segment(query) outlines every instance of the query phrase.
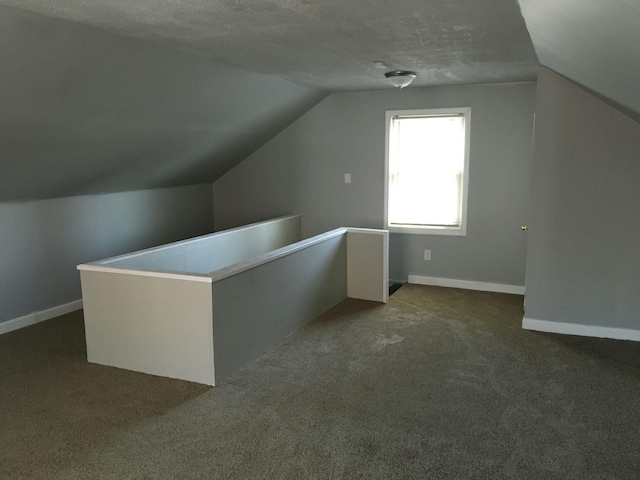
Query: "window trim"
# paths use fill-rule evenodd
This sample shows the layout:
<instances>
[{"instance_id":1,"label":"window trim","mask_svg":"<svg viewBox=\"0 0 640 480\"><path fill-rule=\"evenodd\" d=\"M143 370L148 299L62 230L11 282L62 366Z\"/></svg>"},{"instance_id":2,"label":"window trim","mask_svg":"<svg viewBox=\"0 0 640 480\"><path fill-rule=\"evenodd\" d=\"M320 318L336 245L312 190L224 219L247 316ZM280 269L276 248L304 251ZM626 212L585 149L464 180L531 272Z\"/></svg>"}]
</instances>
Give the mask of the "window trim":
<instances>
[{"instance_id":1,"label":"window trim","mask_svg":"<svg viewBox=\"0 0 640 480\"><path fill-rule=\"evenodd\" d=\"M459 107L455 108L418 109L406 110L394 110L386 111L385 124L385 163L384 186L384 228L393 233L423 234L436 235L466 236L467 232L468 189L469 173L470 127L471 107ZM389 197L389 143L391 118L399 116L421 116L454 115L452 114L463 115L465 119L465 151L462 192L461 219L459 227L434 226L416 226L390 225L388 217Z\"/></svg>"}]
</instances>

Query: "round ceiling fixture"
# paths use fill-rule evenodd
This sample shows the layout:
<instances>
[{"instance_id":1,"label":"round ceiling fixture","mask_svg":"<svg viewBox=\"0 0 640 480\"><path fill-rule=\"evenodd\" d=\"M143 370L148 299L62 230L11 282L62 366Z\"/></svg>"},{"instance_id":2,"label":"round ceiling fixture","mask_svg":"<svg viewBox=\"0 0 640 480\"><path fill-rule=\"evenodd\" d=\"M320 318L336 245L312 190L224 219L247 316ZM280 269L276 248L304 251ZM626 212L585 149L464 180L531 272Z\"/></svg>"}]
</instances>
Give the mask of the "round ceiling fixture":
<instances>
[{"instance_id":1,"label":"round ceiling fixture","mask_svg":"<svg viewBox=\"0 0 640 480\"><path fill-rule=\"evenodd\" d=\"M389 80L392 85L399 88L403 88L411 84L417 74L416 72L401 70L396 70L385 73L385 77Z\"/></svg>"}]
</instances>

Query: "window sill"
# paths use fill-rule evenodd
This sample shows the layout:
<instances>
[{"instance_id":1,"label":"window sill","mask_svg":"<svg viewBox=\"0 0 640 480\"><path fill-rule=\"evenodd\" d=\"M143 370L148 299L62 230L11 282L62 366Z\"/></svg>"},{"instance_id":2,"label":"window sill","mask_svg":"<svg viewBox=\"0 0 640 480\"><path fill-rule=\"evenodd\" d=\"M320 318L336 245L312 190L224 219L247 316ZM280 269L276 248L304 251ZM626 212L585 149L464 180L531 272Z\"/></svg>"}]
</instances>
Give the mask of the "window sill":
<instances>
[{"instance_id":1,"label":"window sill","mask_svg":"<svg viewBox=\"0 0 640 480\"><path fill-rule=\"evenodd\" d=\"M462 227L444 227L424 226L426 227L412 226L388 225L387 230L391 233L416 234L425 235L436 235L459 236L466 236L466 228Z\"/></svg>"}]
</instances>

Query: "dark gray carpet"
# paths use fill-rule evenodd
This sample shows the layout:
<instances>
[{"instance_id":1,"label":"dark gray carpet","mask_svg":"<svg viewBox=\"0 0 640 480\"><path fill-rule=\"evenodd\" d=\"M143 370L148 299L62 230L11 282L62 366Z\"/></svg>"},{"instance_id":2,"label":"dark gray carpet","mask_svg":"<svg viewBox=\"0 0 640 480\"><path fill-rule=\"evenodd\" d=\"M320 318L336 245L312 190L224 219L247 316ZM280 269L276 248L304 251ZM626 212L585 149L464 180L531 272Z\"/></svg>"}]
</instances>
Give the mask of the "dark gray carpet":
<instances>
[{"instance_id":1,"label":"dark gray carpet","mask_svg":"<svg viewBox=\"0 0 640 480\"><path fill-rule=\"evenodd\" d=\"M631 479L640 477L640 344L521 331L522 297L405 284L385 306L348 299L228 379L222 386L213 388L86 363L81 313L71 314L0 337L0 478L48 479L200 478L207 479L500 479Z\"/></svg>"}]
</instances>

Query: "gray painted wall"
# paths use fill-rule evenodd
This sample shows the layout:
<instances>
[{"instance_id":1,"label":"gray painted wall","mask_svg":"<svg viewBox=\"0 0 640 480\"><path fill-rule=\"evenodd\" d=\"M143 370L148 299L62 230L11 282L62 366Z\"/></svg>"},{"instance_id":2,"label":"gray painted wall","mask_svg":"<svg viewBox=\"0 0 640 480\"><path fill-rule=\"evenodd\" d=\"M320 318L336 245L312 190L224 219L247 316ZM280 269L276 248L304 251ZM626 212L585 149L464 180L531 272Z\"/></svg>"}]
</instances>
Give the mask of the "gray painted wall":
<instances>
[{"instance_id":1,"label":"gray painted wall","mask_svg":"<svg viewBox=\"0 0 640 480\"><path fill-rule=\"evenodd\" d=\"M468 237L392 234L390 240L390 278L404 280L411 274L523 286L525 273L526 237L519 227L528 220L530 167L535 90L535 83L524 84L421 88L332 94L244 161L214 183L214 208L217 230L291 212L303 215L303 238L341 226L379 228L383 227L385 140L385 110L471 106L472 110L471 130ZM432 261L423 261L423 249L432 249ZM344 184L344 173L351 173L352 183Z\"/></svg>"},{"instance_id":2,"label":"gray painted wall","mask_svg":"<svg viewBox=\"0 0 640 480\"><path fill-rule=\"evenodd\" d=\"M640 201L640 125L566 79L542 67L539 73L533 174L532 179L533 204L527 263L527 288L526 317L538 320L634 329L640 328L640 295L638 289L640 282L640 223L637 218Z\"/></svg>"},{"instance_id":3,"label":"gray painted wall","mask_svg":"<svg viewBox=\"0 0 640 480\"><path fill-rule=\"evenodd\" d=\"M194 186L90 196L85 196L26 202L0 203L0 323L12 319L81 299L80 278L75 265L144 248L211 232L213 228L213 212L211 184Z\"/></svg>"},{"instance_id":4,"label":"gray painted wall","mask_svg":"<svg viewBox=\"0 0 640 480\"><path fill-rule=\"evenodd\" d=\"M216 384L234 371L275 345L322 313L347 297L347 235L339 235L242 272L214 282L212 286L213 310L213 334Z\"/></svg>"},{"instance_id":5,"label":"gray painted wall","mask_svg":"<svg viewBox=\"0 0 640 480\"><path fill-rule=\"evenodd\" d=\"M197 237L137 252L128 253L122 256L98 261L94 265L127 269L184 273L207 274L246 261L301 240L301 216L289 216L258 223L239 228Z\"/></svg>"}]
</instances>

